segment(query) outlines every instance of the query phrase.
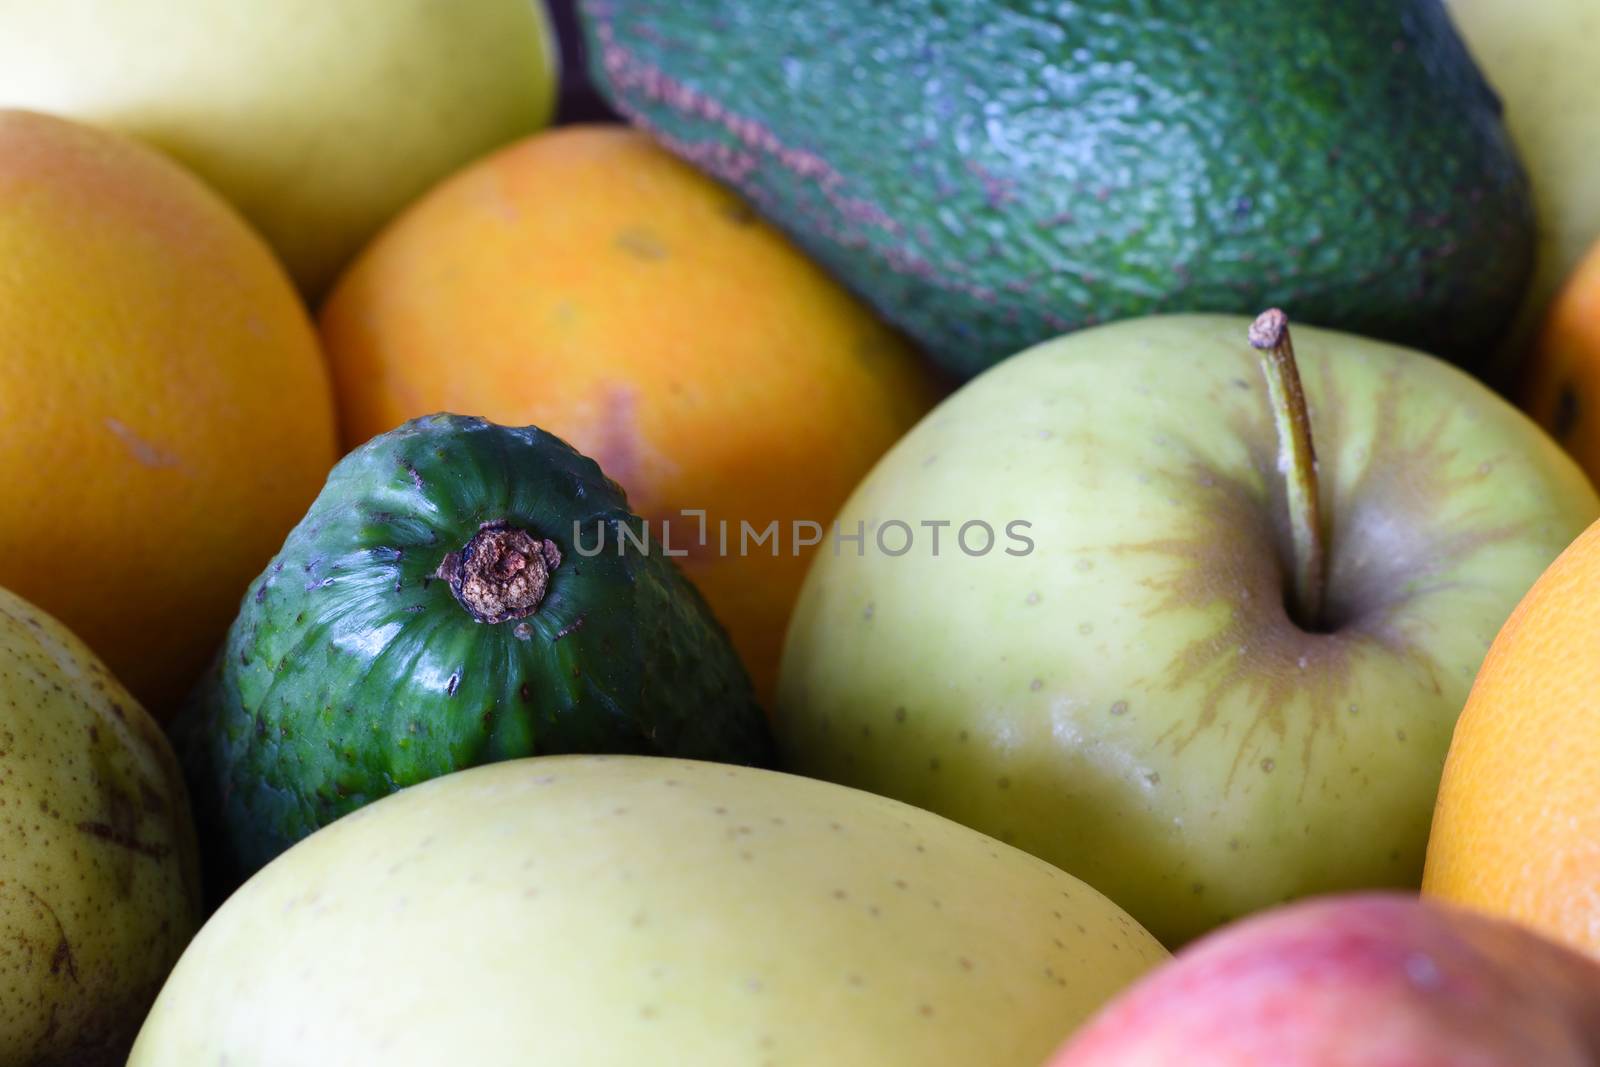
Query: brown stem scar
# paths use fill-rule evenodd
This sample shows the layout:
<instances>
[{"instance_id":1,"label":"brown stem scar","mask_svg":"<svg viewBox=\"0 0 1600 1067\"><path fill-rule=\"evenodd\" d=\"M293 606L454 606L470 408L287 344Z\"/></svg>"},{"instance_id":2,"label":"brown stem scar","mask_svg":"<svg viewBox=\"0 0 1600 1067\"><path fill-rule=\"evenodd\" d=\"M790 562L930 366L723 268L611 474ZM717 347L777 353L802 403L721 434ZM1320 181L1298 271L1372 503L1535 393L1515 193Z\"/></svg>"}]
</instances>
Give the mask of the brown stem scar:
<instances>
[{"instance_id":1,"label":"brown stem scar","mask_svg":"<svg viewBox=\"0 0 1600 1067\"><path fill-rule=\"evenodd\" d=\"M537 539L527 531L500 521L485 523L464 547L445 556L434 575L446 581L456 599L475 621L489 625L523 618L536 612L548 591L550 575L562 561L558 547L548 539Z\"/></svg>"}]
</instances>

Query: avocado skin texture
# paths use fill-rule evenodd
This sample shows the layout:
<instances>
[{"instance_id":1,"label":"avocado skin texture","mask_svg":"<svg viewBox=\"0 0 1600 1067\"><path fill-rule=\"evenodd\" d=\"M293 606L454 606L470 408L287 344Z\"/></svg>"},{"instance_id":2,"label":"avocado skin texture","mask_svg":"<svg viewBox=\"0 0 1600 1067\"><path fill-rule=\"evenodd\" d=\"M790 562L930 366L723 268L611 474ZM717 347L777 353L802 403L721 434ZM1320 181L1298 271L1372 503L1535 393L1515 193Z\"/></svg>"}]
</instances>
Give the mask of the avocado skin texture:
<instances>
[{"instance_id":1,"label":"avocado skin texture","mask_svg":"<svg viewBox=\"0 0 1600 1067\"><path fill-rule=\"evenodd\" d=\"M246 594L219 656L200 683L175 730L207 844L211 890L228 889L315 829L399 789L467 767L526 756L565 753L641 753L770 766L775 755L769 727L739 660L696 589L658 549L644 553L618 535L622 525L643 532L620 490L594 462L538 428L508 428L473 418L439 414L408 423L363 445L335 466L317 500ZM484 524L501 520L556 543L562 556L533 615L489 625L475 621L435 572L446 554L462 548ZM572 543L577 522L584 552L594 552L603 525L605 550L585 559Z\"/></svg>"},{"instance_id":2,"label":"avocado skin texture","mask_svg":"<svg viewBox=\"0 0 1600 1067\"><path fill-rule=\"evenodd\" d=\"M682 156L733 186L948 369L965 377L1053 335L1123 317L1178 311L1254 312L1279 304L1300 321L1407 343L1497 378L1488 361L1532 274L1535 232L1528 183L1501 120L1499 105L1437 0L831 0L796 5L759 0L582 0L592 75L618 109Z\"/></svg>"}]
</instances>

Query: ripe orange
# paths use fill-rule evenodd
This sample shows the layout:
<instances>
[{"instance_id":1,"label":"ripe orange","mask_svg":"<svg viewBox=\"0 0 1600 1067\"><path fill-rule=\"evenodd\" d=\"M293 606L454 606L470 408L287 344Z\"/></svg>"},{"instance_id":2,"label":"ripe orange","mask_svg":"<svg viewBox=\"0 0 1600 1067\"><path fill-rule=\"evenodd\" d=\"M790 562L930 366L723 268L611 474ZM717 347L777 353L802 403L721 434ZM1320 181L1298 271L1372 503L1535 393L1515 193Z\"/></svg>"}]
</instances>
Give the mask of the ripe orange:
<instances>
[{"instance_id":1,"label":"ripe orange","mask_svg":"<svg viewBox=\"0 0 1600 1067\"><path fill-rule=\"evenodd\" d=\"M1497 636L1478 674L1449 750L1427 855L1424 893L1510 918L1600 955L1600 642L1600 523L1594 524L1566 550L1534 585Z\"/></svg>"},{"instance_id":2,"label":"ripe orange","mask_svg":"<svg viewBox=\"0 0 1600 1067\"><path fill-rule=\"evenodd\" d=\"M936 388L907 345L729 192L626 127L570 127L526 139L457 175L413 206L358 259L325 306L320 324L334 371L346 442L352 445L410 418L441 410L545 428L597 460L657 533L670 520L673 548L691 553L679 560L729 632L765 699L772 695L783 632L812 550L794 551L793 520L827 524L870 465L933 403ZM760 532L777 519L780 537L738 556L741 521ZM681 508L705 510L708 545L700 546L699 519L680 515ZM728 521L730 553L720 553L719 521Z\"/></svg>"},{"instance_id":3,"label":"ripe orange","mask_svg":"<svg viewBox=\"0 0 1600 1067\"><path fill-rule=\"evenodd\" d=\"M310 324L286 276L262 243L219 198L166 158L118 136L31 112L0 112L0 583L61 619L105 659L119 678L158 716L169 715L220 639L244 589L315 494L335 455L330 389Z\"/></svg>"},{"instance_id":4,"label":"ripe orange","mask_svg":"<svg viewBox=\"0 0 1600 1067\"><path fill-rule=\"evenodd\" d=\"M1524 406L1577 460L1592 480L1600 481L1600 245L1596 246L1580 264L1551 304L1538 347L1524 384Z\"/></svg>"}]
</instances>

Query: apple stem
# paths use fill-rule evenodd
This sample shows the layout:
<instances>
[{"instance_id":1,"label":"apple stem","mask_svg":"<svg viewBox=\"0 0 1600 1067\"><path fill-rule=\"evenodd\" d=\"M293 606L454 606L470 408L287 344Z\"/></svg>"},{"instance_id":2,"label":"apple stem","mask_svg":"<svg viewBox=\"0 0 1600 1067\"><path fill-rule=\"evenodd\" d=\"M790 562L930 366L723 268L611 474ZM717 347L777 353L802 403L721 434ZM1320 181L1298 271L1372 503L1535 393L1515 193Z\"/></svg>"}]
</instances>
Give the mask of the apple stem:
<instances>
[{"instance_id":1,"label":"apple stem","mask_svg":"<svg viewBox=\"0 0 1600 1067\"><path fill-rule=\"evenodd\" d=\"M1312 630L1320 628L1325 586L1325 559L1319 501L1317 463L1312 439L1309 413L1296 363L1286 313L1276 308L1263 312L1248 329L1249 343L1263 354L1261 360L1279 443L1279 471L1284 475L1292 541L1293 566L1290 608L1301 625Z\"/></svg>"}]
</instances>

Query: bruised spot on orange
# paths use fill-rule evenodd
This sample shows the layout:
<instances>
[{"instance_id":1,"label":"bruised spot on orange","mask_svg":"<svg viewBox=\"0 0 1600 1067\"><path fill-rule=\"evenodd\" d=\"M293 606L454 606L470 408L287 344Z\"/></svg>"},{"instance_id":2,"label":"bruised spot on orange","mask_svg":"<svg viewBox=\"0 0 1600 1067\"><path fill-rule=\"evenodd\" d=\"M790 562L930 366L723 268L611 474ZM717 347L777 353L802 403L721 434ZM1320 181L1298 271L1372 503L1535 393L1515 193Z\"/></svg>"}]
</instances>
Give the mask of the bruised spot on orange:
<instances>
[{"instance_id":1,"label":"bruised spot on orange","mask_svg":"<svg viewBox=\"0 0 1600 1067\"><path fill-rule=\"evenodd\" d=\"M639 226L623 229L615 239L614 243L616 247L640 260L649 261L665 259L670 253L664 242L647 228Z\"/></svg>"},{"instance_id":2,"label":"bruised spot on orange","mask_svg":"<svg viewBox=\"0 0 1600 1067\"><path fill-rule=\"evenodd\" d=\"M118 419L108 416L104 420L105 427L120 440L135 459L146 467L157 468L181 468L182 464L178 457L141 437L133 430Z\"/></svg>"},{"instance_id":3,"label":"bruised spot on orange","mask_svg":"<svg viewBox=\"0 0 1600 1067\"><path fill-rule=\"evenodd\" d=\"M590 454L611 478L624 485L642 483L641 456L643 449L638 437L637 415L639 404L636 392L628 386L612 384L602 387L600 394L596 442ZM641 498L629 502L635 510L650 510Z\"/></svg>"}]
</instances>

